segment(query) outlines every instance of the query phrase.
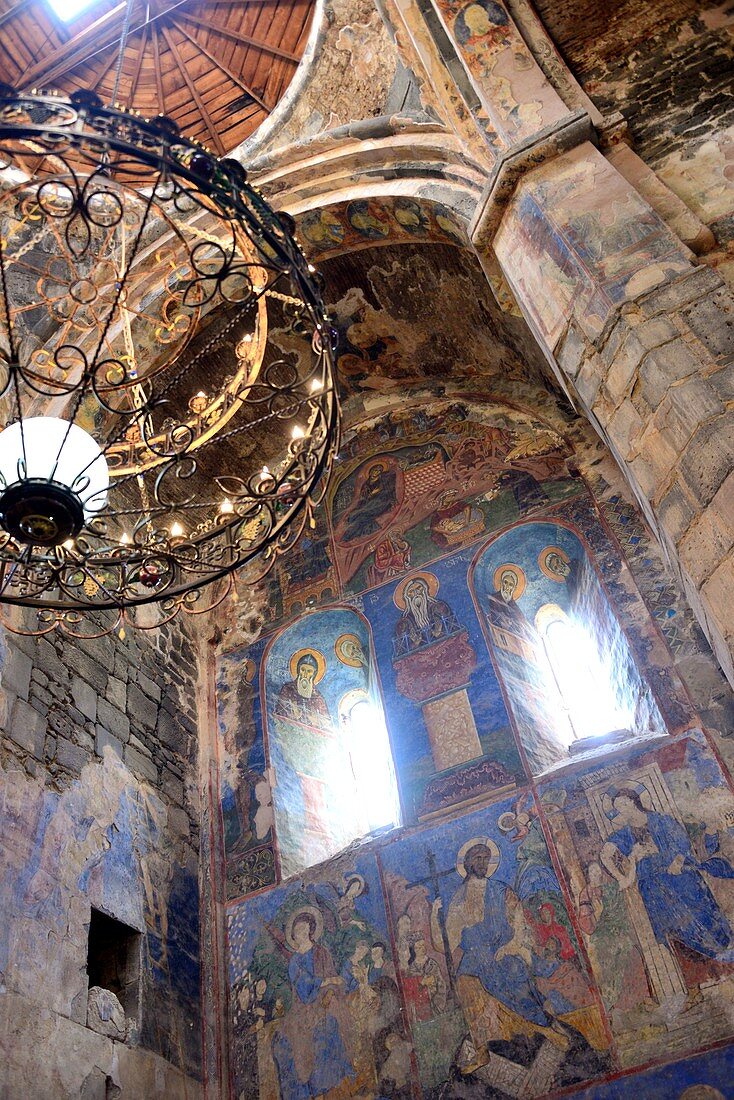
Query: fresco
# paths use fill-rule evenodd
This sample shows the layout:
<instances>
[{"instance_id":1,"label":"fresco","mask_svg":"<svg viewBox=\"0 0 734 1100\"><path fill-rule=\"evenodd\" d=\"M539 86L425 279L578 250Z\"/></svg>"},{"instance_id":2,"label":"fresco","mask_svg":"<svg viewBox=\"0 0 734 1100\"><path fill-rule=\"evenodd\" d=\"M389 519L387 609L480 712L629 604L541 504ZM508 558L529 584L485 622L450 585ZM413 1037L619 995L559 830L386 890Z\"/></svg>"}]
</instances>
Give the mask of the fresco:
<instances>
[{"instance_id":1,"label":"fresco","mask_svg":"<svg viewBox=\"0 0 734 1100\"><path fill-rule=\"evenodd\" d=\"M455 41L457 49L473 77L478 92L500 137L494 144L498 147L525 139L569 113L567 108L538 66L503 4L495 0L439 0L438 6Z\"/></svg>"},{"instance_id":2,"label":"fresco","mask_svg":"<svg viewBox=\"0 0 734 1100\"><path fill-rule=\"evenodd\" d=\"M594 565L578 534L560 522L527 522L518 524L486 545L473 565L472 584L478 610L481 615L529 766L535 775L564 760L597 737L625 732L627 736L644 736L646 731L664 732L666 726L647 685L641 680L627 643L597 577Z\"/></svg>"},{"instance_id":3,"label":"fresco","mask_svg":"<svg viewBox=\"0 0 734 1100\"><path fill-rule=\"evenodd\" d=\"M541 1096L553 1089L601 1074L610 1066L610 1042L596 993L578 949L531 794L525 793L438 828L391 843L380 855L396 942L397 957L423 1096Z\"/></svg>"},{"instance_id":4,"label":"fresco","mask_svg":"<svg viewBox=\"0 0 734 1100\"><path fill-rule=\"evenodd\" d=\"M492 792L511 790L525 777L501 692L468 591L466 578L471 554L467 551L435 563L431 570L413 571L399 581L366 595L363 609L372 622L395 764L407 819L426 818L452 805Z\"/></svg>"},{"instance_id":5,"label":"fresco","mask_svg":"<svg viewBox=\"0 0 734 1100\"><path fill-rule=\"evenodd\" d=\"M541 786L541 795L578 921L600 987L623 1064L632 1065L651 1057L673 1056L731 1033L729 1006L734 992L734 798L716 759L702 734L693 734L649 752L640 751L623 761Z\"/></svg>"},{"instance_id":6,"label":"fresco","mask_svg":"<svg viewBox=\"0 0 734 1100\"><path fill-rule=\"evenodd\" d=\"M648 1100L729 1100L732 1094L732 1082L734 1078L734 1050L729 1047L675 1062L670 1065L649 1069L645 1072L622 1077L606 1084L596 1084L594 1088L575 1093L576 1100L626 1100L633 1095Z\"/></svg>"},{"instance_id":7,"label":"fresco","mask_svg":"<svg viewBox=\"0 0 734 1100\"><path fill-rule=\"evenodd\" d=\"M242 902L229 910L231 998L234 1041L232 1053L235 1094L241 1100L257 1097L266 1100L317 1097L383 1096L410 1098L411 1047L402 1014L381 887L374 856L366 854L336 860L318 881L293 883Z\"/></svg>"},{"instance_id":8,"label":"fresco","mask_svg":"<svg viewBox=\"0 0 734 1100\"><path fill-rule=\"evenodd\" d=\"M372 246L376 243L395 243L438 242L465 247L467 243L467 230L454 211L439 203L417 198L389 197L377 199L360 199L345 203L339 203L301 214L297 219L299 235L310 258L320 262L330 256Z\"/></svg>"},{"instance_id":9,"label":"fresco","mask_svg":"<svg viewBox=\"0 0 734 1100\"><path fill-rule=\"evenodd\" d=\"M144 1007L140 1039L148 1047L195 1074L201 1066L199 983L199 900L196 858L182 858L180 841L170 823L166 806L153 792L137 783L115 754L108 751L103 763L86 766L79 779L61 793L45 787L15 768L1 774L4 786L3 812L0 816L0 873L3 920L0 929L0 972L4 988L71 1020L86 1020L88 981L86 961L90 906L110 914L142 935L141 1002Z\"/></svg>"},{"instance_id":10,"label":"fresco","mask_svg":"<svg viewBox=\"0 0 734 1100\"><path fill-rule=\"evenodd\" d=\"M359 452L353 459L348 451L329 489L328 503L333 540L333 561L343 587L352 592L375 586L450 551L476 541L487 530L518 518L520 514L556 500L576 489L565 468L566 447L559 435L528 415L506 408L478 418L459 405L439 420L422 412L406 417L395 416L380 431L374 433L382 446L374 449L369 431L361 434Z\"/></svg>"},{"instance_id":11,"label":"fresco","mask_svg":"<svg viewBox=\"0 0 734 1100\"><path fill-rule=\"evenodd\" d=\"M380 726L384 727L381 702L374 678L372 648L369 626L359 614L347 608L331 608L301 618L281 632L268 645L262 672L274 812L278 828L278 846L283 877L322 861L370 831L371 825L359 770L360 737L350 721L351 707L360 700L369 705L373 754L380 752L375 736ZM393 784L388 745L384 744L386 774L371 779ZM397 823L397 810L390 823Z\"/></svg>"},{"instance_id":12,"label":"fresco","mask_svg":"<svg viewBox=\"0 0 734 1100\"><path fill-rule=\"evenodd\" d=\"M495 249L504 273L535 330L549 349L553 349L572 312L589 336L597 337L613 307L662 281L663 275L685 270L687 263L684 249L653 210L597 150L585 144L553 161L552 171L541 167L525 178L495 238Z\"/></svg>"}]
</instances>

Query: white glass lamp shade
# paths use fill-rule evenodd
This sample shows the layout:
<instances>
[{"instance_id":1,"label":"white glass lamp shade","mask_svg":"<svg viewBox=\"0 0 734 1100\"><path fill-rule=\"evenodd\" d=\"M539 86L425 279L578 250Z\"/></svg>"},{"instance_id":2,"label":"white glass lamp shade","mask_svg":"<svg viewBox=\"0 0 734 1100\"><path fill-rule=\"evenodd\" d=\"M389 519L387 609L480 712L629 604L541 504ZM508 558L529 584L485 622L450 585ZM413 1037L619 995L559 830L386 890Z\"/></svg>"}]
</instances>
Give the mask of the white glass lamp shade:
<instances>
[{"instance_id":1,"label":"white glass lamp shade","mask_svg":"<svg viewBox=\"0 0 734 1100\"><path fill-rule=\"evenodd\" d=\"M96 441L79 426L55 417L33 417L13 424L0 433L0 509L5 529L25 541L53 544L74 534L106 504L109 479L107 463ZM59 510L69 512L65 518Z\"/></svg>"}]
</instances>

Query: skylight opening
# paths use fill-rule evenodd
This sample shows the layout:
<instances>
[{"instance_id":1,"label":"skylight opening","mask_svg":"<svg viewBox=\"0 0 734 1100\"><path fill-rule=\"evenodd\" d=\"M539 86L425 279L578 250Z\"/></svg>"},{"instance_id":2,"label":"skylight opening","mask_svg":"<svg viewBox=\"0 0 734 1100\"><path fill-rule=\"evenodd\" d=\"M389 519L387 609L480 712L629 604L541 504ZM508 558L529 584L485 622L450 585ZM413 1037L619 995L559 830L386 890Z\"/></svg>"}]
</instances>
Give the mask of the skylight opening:
<instances>
[{"instance_id":1,"label":"skylight opening","mask_svg":"<svg viewBox=\"0 0 734 1100\"><path fill-rule=\"evenodd\" d=\"M48 4L57 16L64 22L69 22L76 18L99 2L99 0L48 0Z\"/></svg>"}]
</instances>

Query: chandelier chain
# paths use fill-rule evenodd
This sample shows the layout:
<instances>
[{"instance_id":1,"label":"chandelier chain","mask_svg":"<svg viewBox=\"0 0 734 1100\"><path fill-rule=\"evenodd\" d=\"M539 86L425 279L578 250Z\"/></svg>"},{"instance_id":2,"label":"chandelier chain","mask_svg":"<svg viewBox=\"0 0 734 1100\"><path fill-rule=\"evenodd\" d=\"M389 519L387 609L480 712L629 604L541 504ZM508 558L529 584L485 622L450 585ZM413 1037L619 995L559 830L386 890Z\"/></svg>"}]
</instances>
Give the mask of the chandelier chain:
<instances>
[{"instance_id":1,"label":"chandelier chain","mask_svg":"<svg viewBox=\"0 0 734 1100\"><path fill-rule=\"evenodd\" d=\"M127 2L123 24L121 32L120 43L113 87L111 95L110 106L114 107L117 99L121 77L123 60L128 38L132 12L135 0L127 0ZM132 107L132 103L128 106Z\"/></svg>"}]
</instances>

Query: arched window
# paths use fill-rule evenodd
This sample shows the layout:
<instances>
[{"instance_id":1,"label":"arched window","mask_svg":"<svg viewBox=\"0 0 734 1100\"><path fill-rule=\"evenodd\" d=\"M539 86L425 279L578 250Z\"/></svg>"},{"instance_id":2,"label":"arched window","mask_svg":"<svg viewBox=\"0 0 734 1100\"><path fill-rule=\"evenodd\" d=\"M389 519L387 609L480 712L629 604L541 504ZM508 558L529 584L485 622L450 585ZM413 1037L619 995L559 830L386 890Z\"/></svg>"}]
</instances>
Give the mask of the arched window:
<instances>
[{"instance_id":1,"label":"arched window","mask_svg":"<svg viewBox=\"0 0 734 1100\"><path fill-rule=\"evenodd\" d=\"M381 706L375 704L366 690L348 692L340 706L342 727L353 780L355 814L361 817L361 832L368 833L399 825L400 814L396 780L389 741Z\"/></svg>"},{"instance_id":2,"label":"arched window","mask_svg":"<svg viewBox=\"0 0 734 1100\"><path fill-rule=\"evenodd\" d=\"M283 878L328 859L372 831L399 824L398 797L392 756L374 671L370 626L354 609L337 607L306 613L275 636L264 657L264 707L276 834Z\"/></svg>"},{"instance_id":3,"label":"arched window","mask_svg":"<svg viewBox=\"0 0 734 1100\"><path fill-rule=\"evenodd\" d=\"M536 612L535 625L541 639L560 700L560 706L568 724L570 742L576 739L601 736L627 727L627 720L618 707L610 682L608 671L603 667L593 642L580 625L557 604L545 604ZM565 723L561 722L558 727L562 731Z\"/></svg>"}]
</instances>

